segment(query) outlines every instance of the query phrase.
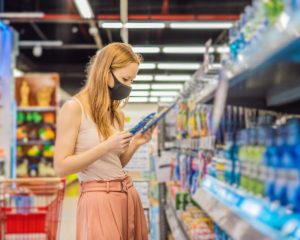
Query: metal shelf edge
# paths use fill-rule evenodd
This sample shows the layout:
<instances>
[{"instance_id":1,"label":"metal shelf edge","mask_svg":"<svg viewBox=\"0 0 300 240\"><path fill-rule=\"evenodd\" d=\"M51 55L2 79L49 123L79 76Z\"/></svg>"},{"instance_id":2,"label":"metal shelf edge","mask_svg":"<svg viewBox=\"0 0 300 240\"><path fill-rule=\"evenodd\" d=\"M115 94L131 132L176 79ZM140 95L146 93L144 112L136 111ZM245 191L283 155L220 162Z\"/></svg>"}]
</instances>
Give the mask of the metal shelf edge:
<instances>
[{"instance_id":1,"label":"metal shelf edge","mask_svg":"<svg viewBox=\"0 0 300 240\"><path fill-rule=\"evenodd\" d=\"M167 203L165 206L165 210L167 219L173 236L175 240L190 240L190 239L185 231L182 224L178 218L175 210L172 206L171 203Z\"/></svg>"},{"instance_id":2,"label":"metal shelf edge","mask_svg":"<svg viewBox=\"0 0 300 240\"><path fill-rule=\"evenodd\" d=\"M219 225L224 231L234 239L241 240L251 240L255 239L266 240L279 239L273 235L275 234L268 233L270 234L265 233L254 227L251 223L240 216L230 207L223 203L218 199L208 192L201 188L200 187L193 196L193 200L213 219L215 223Z\"/></svg>"}]
</instances>

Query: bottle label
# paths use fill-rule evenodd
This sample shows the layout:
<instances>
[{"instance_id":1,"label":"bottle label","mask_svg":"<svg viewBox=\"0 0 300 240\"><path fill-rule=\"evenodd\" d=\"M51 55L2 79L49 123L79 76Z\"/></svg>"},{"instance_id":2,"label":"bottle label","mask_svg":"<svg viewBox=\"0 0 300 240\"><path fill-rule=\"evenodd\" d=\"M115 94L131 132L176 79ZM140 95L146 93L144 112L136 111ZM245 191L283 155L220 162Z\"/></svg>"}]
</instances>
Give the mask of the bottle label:
<instances>
[{"instance_id":1,"label":"bottle label","mask_svg":"<svg viewBox=\"0 0 300 240\"><path fill-rule=\"evenodd\" d=\"M282 169L278 169L277 171L276 182L280 184L285 184L287 181L287 175L288 175L286 170L281 168Z\"/></svg>"},{"instance_id":2,"label":"bottle label","mask_svg":"<svg viewBox=\"0 0 300 240\"><path fill-rule=\"evenodd\" d=\"M274 168L268 168L267 171L267 177L271 180L275 180L276 178L276 172Z\"/></svg>"},{"instance_id":3,"label":"bottle label","mask_svg":"<svg viewBox=\"0 0 300 240\"><path fill-rule=\"evenodd\" d=\"M293 169L288 171L287 171L286 175L288 182L298 182L296 183L300 182L300 173L297 169Z\"/></svg>"},{"instance_id":4,"label":"bottle label","mask_svg":"<svg viewBox=\"0 0 300 240\"><path fill-rule=\"evenodd\" d=\"M263 182L267 179L267 170L265 166L264 165L260 165L258 168L258 179Z\"/></svg>"}]
</instances>

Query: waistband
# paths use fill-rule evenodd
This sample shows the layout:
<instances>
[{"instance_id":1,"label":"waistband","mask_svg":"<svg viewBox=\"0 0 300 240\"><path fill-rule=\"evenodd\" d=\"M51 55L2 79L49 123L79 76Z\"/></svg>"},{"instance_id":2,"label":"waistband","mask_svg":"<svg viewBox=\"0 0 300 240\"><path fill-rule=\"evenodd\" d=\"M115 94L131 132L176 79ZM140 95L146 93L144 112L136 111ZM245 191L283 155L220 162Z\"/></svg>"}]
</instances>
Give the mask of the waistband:
<instances>
[{"instance_id":1,"label":"waistband","mask_svg":"<svg viewBox=\"0 0 300 240\"><path fill-rule=\"evenodd\" d=\"M129 188L130 188L134 185L130 176L126 176L126 177L122 179L118 179L107 181L102 180L83 182L80 184L81 188L81 193L90 192L108 192L106 193L113 192L123 192L127 193Z\"/></svg>"}]
</instances>

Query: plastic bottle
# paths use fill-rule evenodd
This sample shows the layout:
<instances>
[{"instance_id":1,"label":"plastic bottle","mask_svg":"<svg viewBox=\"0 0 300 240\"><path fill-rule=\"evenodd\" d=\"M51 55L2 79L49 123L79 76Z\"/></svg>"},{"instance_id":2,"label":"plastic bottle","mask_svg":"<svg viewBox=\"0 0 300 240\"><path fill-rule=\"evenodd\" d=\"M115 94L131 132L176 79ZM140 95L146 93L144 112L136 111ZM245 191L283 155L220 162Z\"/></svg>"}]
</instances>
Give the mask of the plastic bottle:
<instances>
[{"instance_id":1,"label":"plastic bottle","mask_svg":"<svg viewBox=\"0 0 300 240\"><path fill-rule=\"evenodd\" d=\"M254 166L255 172L255 178L256 180L254 192L258 195L263 196L264 194L265 174L265 170L263 162L263 157L266 151L266 129L262 127L261 127L257 129L257 145L255 151L255 168Z\"/></svg>"},{"instance_id":2,"label":"plastic bottle","mask_svg":"<svg viewBox=\"0 0 300 240\"><path fill-rule=\"evenodd\" d=\"M238 136L239 134L238 149L238 157L240 164L240 186L245 189L247 188L248 176L248 172L247 174L248 169L247 162L247 130L245 129L240 131L239 130Z\"/></svg>"},{"instance_id":3,"label":"plastic bottle","mask_svg":"<svg viewBox=\"0 0 300 240\"><path fill-rule=\"evenodd\" d=\"M300 162L299 164L300 156L300 122L296 119L291 119L287 124L287 146L283 154L283 164L285 167L286 172L285 175L287 183L287 193L288 203L291 209L298 212L300 211Z\"/></svg>"},{"instance_id":4,"label":"plastic bottle","mask_svg":"<svg viewBox=\"0 0 300 240\"><path fill-rule=\"evenodd\" d=\"M275 168L276 179L275 182L275 197L279 202L282 206L286 206L288 202L287 197L287 183L286 174L287 170L286 166L283 161L283 153L288 150L286 150L287 145L286 147L285 141L286 137L286 132L285 125L282 125L277 129L276 144L277 149L276 154L272 156L273 164Z\"/></svg>"},{"instance_id":5,"label":"plastic bottle","mask_svg":"<svg viewBox=\"0 0 300 240\"><path fill-rule=\"evenodd\" d=\"M275 189L276 171L274 158L276 157L277 153L277 148L275 144L276 143L275 138L275 129L271 128L267 128L266 131L266 150L263 157L263 163L265 167L265 173L266 171L265 178L265 196L271 201L275 201L276 197L275 194Z\"/></svg>"}]
</instances>

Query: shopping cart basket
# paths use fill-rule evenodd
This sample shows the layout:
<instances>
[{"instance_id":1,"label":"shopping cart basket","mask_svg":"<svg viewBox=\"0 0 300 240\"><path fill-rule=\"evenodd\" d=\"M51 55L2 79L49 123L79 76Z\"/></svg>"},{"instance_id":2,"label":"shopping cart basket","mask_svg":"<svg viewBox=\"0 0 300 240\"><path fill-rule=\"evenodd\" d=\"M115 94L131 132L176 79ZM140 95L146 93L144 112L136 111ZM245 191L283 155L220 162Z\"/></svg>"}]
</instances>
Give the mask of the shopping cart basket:
<instances>
[{"instance_id":1,"label":"shopping cart basket","mask_svg":"<svg viewBox=\"0 0 300 240\"><path fill-rule=\"evenodd\" d=\"M65 186L65 180L57 178L28 178L24 179L4 179L0 180L0 240L59 240L59 230L61 218L62 202L63 202Z\"/></svg>"}]
</instances>

